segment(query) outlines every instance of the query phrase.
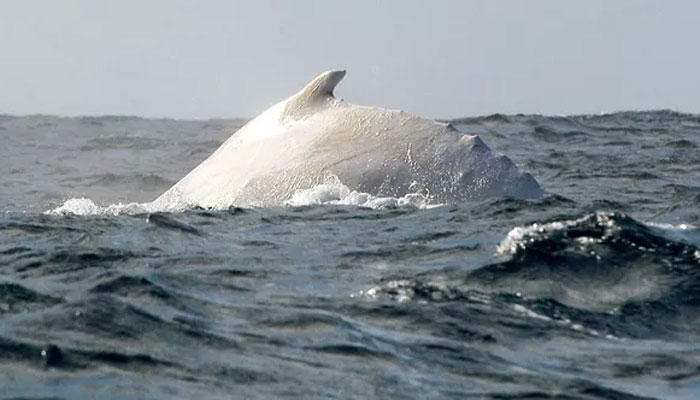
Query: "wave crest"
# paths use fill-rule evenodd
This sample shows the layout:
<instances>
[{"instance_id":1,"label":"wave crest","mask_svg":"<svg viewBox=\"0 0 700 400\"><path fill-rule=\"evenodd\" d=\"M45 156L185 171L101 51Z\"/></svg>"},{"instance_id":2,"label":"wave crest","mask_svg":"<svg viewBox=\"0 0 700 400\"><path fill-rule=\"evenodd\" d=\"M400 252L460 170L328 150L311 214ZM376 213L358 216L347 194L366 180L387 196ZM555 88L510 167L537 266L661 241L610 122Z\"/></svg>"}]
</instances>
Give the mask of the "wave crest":
<instances>
[{"instance_id":1,"label":"wave crest","mask_svg":"<svg viewBox=\"0 0 700 400\"><path fill-rule=\"evenodd\" d=\"M617 336L640 337L656 337L682 335L695 328L692 322L697 320L700 301L700 229L689 224L672 225L643 223L621 213L596 212L579 218L513 228L497 247L503 259L475 269L451 268L430 271L411 276L394 276L361 293L369 298L385 297L400 302L414 301L476 303L496 303L515 309L524 307L552 320L566 321Z\"/></svg>"}]
</instances>

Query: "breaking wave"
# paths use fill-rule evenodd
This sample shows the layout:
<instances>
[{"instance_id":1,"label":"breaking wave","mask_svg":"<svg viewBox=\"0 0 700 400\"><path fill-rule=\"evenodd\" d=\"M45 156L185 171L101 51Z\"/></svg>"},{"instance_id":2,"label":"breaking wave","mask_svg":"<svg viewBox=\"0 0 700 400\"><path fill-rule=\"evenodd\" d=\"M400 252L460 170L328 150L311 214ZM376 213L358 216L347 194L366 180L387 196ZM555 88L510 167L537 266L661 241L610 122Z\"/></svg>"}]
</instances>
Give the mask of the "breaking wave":
<instances>
[{"instance_id":1,"label":"breaking wave","mask_svg":"<svg viewBox=\"0 0 700 400\"><path fill-rule=\"evenodd\" d=\"M370 298L388 297L399 302L413 301L483 303L505 304L507 308L542 320L565 322L576 329L620 337L651 337L682 336L692 329L692 321L699 317L700 287L700 230L693 225L646 224L620 213L597 212L578 218L513 228L497 247L497 257L503 260L470 270L448 268L409 276L393 277L361 294Z\"/></svg>"}]
</instances>

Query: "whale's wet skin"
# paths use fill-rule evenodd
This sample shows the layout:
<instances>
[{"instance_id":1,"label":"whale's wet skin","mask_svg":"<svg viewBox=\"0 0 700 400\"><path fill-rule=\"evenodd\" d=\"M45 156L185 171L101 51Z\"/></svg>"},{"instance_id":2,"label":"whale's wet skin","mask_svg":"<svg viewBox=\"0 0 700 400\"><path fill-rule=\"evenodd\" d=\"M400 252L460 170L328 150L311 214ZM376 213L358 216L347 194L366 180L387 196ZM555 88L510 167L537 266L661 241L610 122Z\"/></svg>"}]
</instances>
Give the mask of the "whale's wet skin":
<instances>
[{"instance_id":1,"label":"whale's wet skin","mask_svg":"<svg viewBox=\"0 0 700 400\"><path fill-rule=\"evenodd\" d=\"M661 111L568 117L494 115L449 121L456 131L479 136L493 152L507 154L522 173L530 172L548 194L535 199L499 197L451 201L435 208L416 192L378 193L355 187L340 170L311 188L295 188L287 205L254 208L194 209L178 212L159 212L148 204L205 161L245 120L180 121L127 118L0 117L0 327L0 398L203 398L454 398L695 399L700 388L700 235L700 116ZM55 215L43 212L62 207ZM416 146L410 156L420 157Z\"/></svg>"},{"instance_id":2,"label":"whale's wet skin","mask_svg":"<svg viewBox=\"0 0 700 400\"><path fill-rule=\"evenodd\" d=\"M224 143L216 152L155 201L155 208L198 206L208 208L256 205L267 206L284 204L297 191L310 189L333 178L354 191L380 196L400 197L409 194L420 194L433 204L505 196L521 198L534 198L542 196L542 191L530 174L520 172L509 158L492 152L479 137L461 133L451 124L436 122L403 112L349 104L333 95L334 88L345 75L345 71L329 71L320 75L291 97L277 104L249 122Z\"/></svg>"}]
</instances>

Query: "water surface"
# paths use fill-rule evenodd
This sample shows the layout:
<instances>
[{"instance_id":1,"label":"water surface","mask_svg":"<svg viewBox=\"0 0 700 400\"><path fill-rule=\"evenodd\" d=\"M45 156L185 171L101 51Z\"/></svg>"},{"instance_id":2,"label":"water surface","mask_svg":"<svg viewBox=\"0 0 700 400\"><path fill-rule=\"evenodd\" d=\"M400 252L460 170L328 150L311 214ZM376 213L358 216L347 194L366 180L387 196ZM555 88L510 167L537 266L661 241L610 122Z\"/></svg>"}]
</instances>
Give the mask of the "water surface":
<instances>
[{"instance_id":1,"label":"water surface","mask_svg":"<svg viewBox=\"0 0 700 400\"><path fill-rule=\"evenodd\" d=\"M204 159L245 120L178 121L117 117L64 118L0 116L0 280L0 397L88 399L95 398L457 398L695 399L700 391L700 183L700 116L663 111L576 116L496 115L451 121L461 132L479 134L492 149L506 153L522 169L532 173L550 195L540 200L499 199L429 208L407 206L364 208L346 204L113 215L44 215L69 199L85 197L102 206L152 200Z\"/></svg>"}]
</instances>

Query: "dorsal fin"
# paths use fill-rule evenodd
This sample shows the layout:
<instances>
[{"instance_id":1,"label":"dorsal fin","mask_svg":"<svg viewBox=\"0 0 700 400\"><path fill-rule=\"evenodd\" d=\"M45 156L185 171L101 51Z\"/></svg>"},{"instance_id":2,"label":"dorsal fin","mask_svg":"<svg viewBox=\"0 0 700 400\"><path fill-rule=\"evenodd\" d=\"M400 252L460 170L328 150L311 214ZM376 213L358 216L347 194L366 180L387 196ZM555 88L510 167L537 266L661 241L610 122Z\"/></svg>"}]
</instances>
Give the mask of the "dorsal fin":
<instances>
[{"instance_id":1,"label":"dorsal fin","mask_svg":"<svg viewBox=\"0 0 700 400\"><path fill-rule=\"evenodd\" d=\"M309 83L300 91L291 98L289 100L285 108L285 115L296 116L306 108L318 105L329 99L334 98L333 90L346 74L346 70L333 70L322 73Z\"/></svg>"}]
</instances>

